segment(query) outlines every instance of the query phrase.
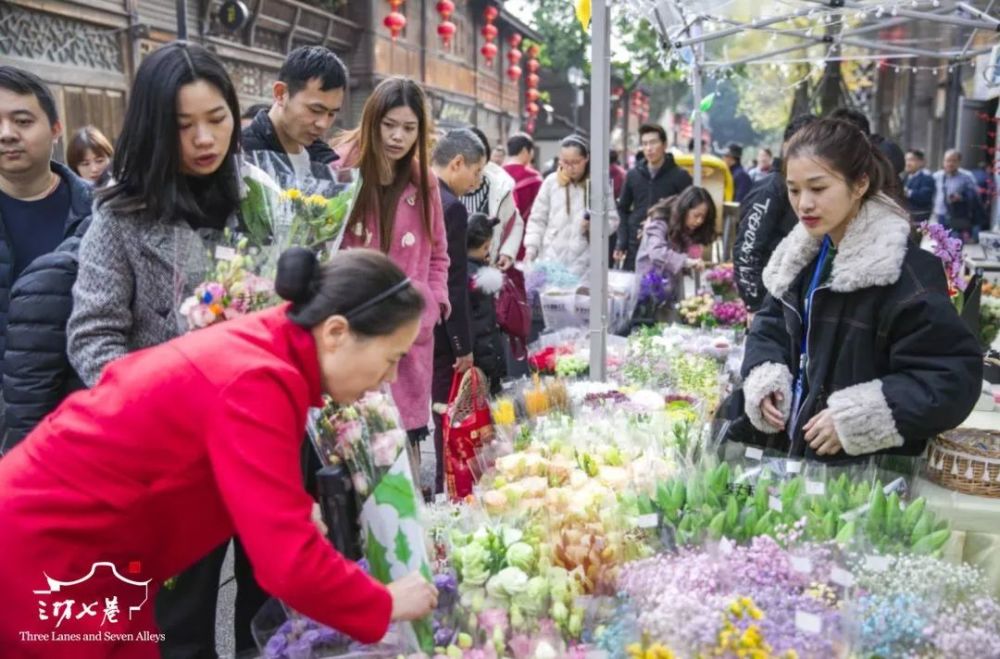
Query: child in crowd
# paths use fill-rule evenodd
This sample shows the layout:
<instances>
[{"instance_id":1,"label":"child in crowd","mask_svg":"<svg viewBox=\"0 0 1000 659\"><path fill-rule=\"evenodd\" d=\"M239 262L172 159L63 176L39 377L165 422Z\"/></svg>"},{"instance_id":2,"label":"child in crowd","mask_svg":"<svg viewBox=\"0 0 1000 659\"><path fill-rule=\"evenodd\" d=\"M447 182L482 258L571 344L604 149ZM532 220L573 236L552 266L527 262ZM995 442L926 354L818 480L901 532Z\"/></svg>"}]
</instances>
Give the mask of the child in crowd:
<instances>
[{"instance_id":1,"label":"child in crowd","mask_svg":"<svg viewBox=\"0 0 1000 659\"><path fill-rule=\"evenodd\" d=\"M502 287L503 277L499 270L488 265L494 227L501 221L497 218L491 218L482 213L475 213L470 216L467 235L470 308L469 312L473 341L474 364L483 371L489 380L491 395L500 392L500 381L504 374L504 356L501 332L496 320L495 297Z\"/></svg>"}]
</instances>

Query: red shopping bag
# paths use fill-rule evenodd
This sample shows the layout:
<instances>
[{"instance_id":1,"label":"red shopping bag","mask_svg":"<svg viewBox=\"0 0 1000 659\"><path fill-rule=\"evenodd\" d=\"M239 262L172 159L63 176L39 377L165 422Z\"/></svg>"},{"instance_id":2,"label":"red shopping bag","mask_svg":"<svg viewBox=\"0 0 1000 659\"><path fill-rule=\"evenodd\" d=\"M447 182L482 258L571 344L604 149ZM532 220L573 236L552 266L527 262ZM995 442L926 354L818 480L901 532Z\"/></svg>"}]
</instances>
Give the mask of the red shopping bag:
<instances>
[{"instance_id":1,"label":"red shopping bag","mask_svg":"<svg viewBox=\"0 0 1000 659\"><path fill-rule=\"evenodd\" d=\"M451 500L458 500L471 494L473 485L482 474L482 467L479 463L481 448L493 438L493 424L488 399L488 383L484 373L474 366L463 374L454 373L447 409L442 416L442 424L446 487Z\"/></svg>"}]
</instances>

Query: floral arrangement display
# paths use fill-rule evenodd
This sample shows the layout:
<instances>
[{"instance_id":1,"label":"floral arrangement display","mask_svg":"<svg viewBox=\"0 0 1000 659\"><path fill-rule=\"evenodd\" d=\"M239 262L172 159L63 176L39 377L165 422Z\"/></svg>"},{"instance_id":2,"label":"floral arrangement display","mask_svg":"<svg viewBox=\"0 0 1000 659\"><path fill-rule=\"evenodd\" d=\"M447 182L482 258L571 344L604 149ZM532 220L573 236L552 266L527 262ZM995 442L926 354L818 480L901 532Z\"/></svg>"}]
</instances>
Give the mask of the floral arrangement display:
<instances>
[{"instance_id":1,"label":"floral arrangement display","mask_svg":"<svg viewBox=\"0 0 1000 659\"><path fill-rule=\"evenodd\" d=\"M702 293L686 298L679 303L679 310L682 321L689 325L707 328L722 327L745 328L747 321L747 313L745 305L739 297L734 276L733 264L723 264L705 272L706 289Z\"/></svg>"},{"instance_id":2,"label":"floral arrangement display","mask_svg":"<svg viewBox=\"0 0 1000 659\"><path fill-rule=\"evenodd\" d=\"M417 571L432 579L430 563L419 513L422 507L422 498L416 485L406 448L407 437L389 392L368 393L354 405L342 406L331 403L311 415L308 432L323 462L328 465L341 462L348 468L361 511L359 521L365 556L372 577L386 584ZM433 647L433 631L429 620L422 620L403 627L407 632L406 645L428 651Z\"/></svg>"},{"instance_id":3,"label":"floral arrangement display","mask_svg":"<svg viewBox=\"0 0 1000 659\"><path fill-rule=\"evenodd\" d=\"M252 256L247 237L235 237L227 232L222 240L235 242L233 248L220 243L215 249L214 265L210 268L203 281L195 286L193 292L181 302L179 312L189 330L199 329L269 307L279 302L274 293L273 280L255 272L262 269Z\"/></svg>"},{"instance_id":4,"label":"floral arrangement display","mask_svg":"<svg viewBox=\"0 0 1000 659\"><path fill-rule=\"evenodd\" d=\"M932 242L932 251L942 262L949 288L949 296L960 314L964 304L964 292L968 283L963 274L964 263L962 238L954 237L948 228L941 224L929 222L922 222L918 228L919 232Z\"/></svg>"}]
</instances>

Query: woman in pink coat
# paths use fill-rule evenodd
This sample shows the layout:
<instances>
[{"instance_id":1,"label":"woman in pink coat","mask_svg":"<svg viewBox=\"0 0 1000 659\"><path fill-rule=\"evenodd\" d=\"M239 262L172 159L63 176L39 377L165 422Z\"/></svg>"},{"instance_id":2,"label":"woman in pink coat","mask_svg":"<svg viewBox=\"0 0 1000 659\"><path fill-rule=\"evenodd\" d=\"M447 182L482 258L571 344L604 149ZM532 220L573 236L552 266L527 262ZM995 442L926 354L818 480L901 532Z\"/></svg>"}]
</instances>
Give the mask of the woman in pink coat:
<instances>
[{"instance_id":1,"label":"woman in pink coat","mask_svg":"<svg viewBox=\"0 0 1000 659\"><path fill-rule=\"evenodd\" d=\"M336 166L360 169L362 185L343 240L344 249L364 247L380 250L405 272L427 301L418 337L408 356L400 363L398 380L392 387L393 396L412 440L423 439L429 421L433 357L433 327L450 314L447 283L449 261L442 206L437 182L428 168L428 140L430 125L425 95L417 83L401 78L390 78L379 84L365 104L360 127L340 140L337 149L341 156Z\"/></svg>"}]
</instances>

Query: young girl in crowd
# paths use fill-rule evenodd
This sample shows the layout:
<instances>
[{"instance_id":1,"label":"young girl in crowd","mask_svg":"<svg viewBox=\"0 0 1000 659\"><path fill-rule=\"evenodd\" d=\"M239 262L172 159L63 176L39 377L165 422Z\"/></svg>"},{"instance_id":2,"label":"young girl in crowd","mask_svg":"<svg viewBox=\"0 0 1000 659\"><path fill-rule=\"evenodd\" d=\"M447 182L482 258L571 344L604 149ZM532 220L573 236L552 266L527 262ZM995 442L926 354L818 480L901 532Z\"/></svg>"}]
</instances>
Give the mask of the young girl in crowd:
<instances>
[{"instance_id":1,"label":"young girl in crowd","mask_svg":"<svg viewBox=\"0 0 1000 659\"><path fill-rule=\"evenodd\" d=\"M490 257L495 228L501 221L497 218L491 218L479 212L470 216L467 234L470 316L473 344L474 365L481 369L489 380L491 395L500 392L500 382L504 375L504 353L501 334L496 318L495 299L503 284L503 276L500 270L490 266Z\"/></svg>"},{"instance_id":2,"label":"young girl in crowd","mask_svg":"<svg viewBox=\"0 0 1000 659\"><path fill-rule=\"evenodd\" d=\"M175 41L151 53L138 68L113 165L114 184L98 194L91 226L80 246L78 277L73 290L74 304L68 330L68 358L85 385L94 386L106 365L130 353L176 338L181 327L176 311L175 268L187 250L203 249L201 235L219 235L224 228L237 226L242 173L237 158L239 147L239 110L236 91L220 61L202 46ZM215 656L215 615L220 571L229 541L177 578L175 588L162 590L157 602L158 623L166 635L162 656ZM254 581L245 556L238 541L234 558L238 590L236 606L236 651L254 648L249 621L268 597Z\"/></svg>"},{"instance_id":3,"label":"young girl in crowd","mask_svg":"<svg viewBox=\"0 0 1000 659\"><path fill-rule=\"evenodd\" d=\"M920 455L929 438L962 422L979 399L982 377L982 353L976 339L961 320L950 300L941 261L911 242L908 215L886 193L884 156L855 125L827 118L799 130L786 146L785 172L791 204L800 222L776 249L762 276L769 294L749 333L743 367L745 412L756 431L779 437L756 437L795 454L825 462L875 454Z\"/></svg>"},{"instance_id":4,"label":"young girl in crowd","mask_svg":"<svg viewBox=\"0 0 1000 659\"><path fill-rule=\"evenodd\" d=\"M378 85L364 106L360 127L348 133L338 142L339 167L359 167L362 183L343 241L343 248L369 247L383 252L404 271L427 301L420 332L412 349L399 365L399 376L391 391L412 443L426 438L430 413L433 366L433 330L435 325L450 314L447 280L449 261L445 226L438 183L429 168L428 138L432 129L425 96L418 83L402 78L389 78Z\"/></svg>"},{"instance_id":5,"label":"young girl in crowd","mask_svg":"<svg viewBox=\"0 0 1000 659\"><path fill-rule=\"evenodd\" d=\"M646 284L647 288L655 289L656 301L662 304L672 304L682 291L681 278L685 271L701 271L705 266L701 257L703 250L715 240L716 208L713 200L705 188L691 186L680 194L663 200L651 207L648 213L636 259L636 273Z\"/></svg>"}]
</instances>

